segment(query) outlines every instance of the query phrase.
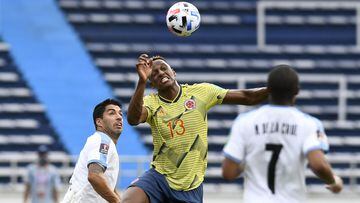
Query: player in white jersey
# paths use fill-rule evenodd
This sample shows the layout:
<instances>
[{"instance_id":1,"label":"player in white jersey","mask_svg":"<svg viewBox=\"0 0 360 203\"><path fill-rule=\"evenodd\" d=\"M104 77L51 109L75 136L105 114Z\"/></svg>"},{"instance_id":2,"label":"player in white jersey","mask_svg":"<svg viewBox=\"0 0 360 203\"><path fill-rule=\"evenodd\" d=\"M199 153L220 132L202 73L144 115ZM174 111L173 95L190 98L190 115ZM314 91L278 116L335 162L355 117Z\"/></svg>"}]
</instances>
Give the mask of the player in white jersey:
<instances>
[{"instance_id":1,"label":"player in white jersey","mask_svg":"<svg viewBox=\"0 0 360 203\"><path fill-rule=\"evenodd\" d=\"M325 133L321 123L319 120L298 110L294 105L296 96L299 90L299 85L297 73L289 66L285 65L280 65L271 71L268 77L268 82L267 86L270 93L270 103L240 116L236 119L231 130L230 138L223 151L225 156L222 167L223 177L228 180L232 180L236 178L244 171L244 202L289 203L294 203L303 202L305 198L305 175L306 163L308 162L311 169L317 176L327 184L327 188L336 194L342 190L342 180L332 172L331 167L325 158L323 150L328 150L328 145Z\"/></svg>"},{"instance_id":2,"label":"player in white jersey","mask_svg":"<svg viewBox=\"0 0 360 203\"><path fill-rule=\"evenodd\" d=\"M120 203L120 196L115 189L119 171L119 160L116 145L118 139L122 131L122 113L120 104L116 101L111 99L107 99L96 106L93 112L93 118L96 132L88 138L85 145L80 154L72 176L70 180L70 186L64 198L63 203L79 203L77 202L96 203L107 202L116 203Z\"/></svg>"}]
</instances>

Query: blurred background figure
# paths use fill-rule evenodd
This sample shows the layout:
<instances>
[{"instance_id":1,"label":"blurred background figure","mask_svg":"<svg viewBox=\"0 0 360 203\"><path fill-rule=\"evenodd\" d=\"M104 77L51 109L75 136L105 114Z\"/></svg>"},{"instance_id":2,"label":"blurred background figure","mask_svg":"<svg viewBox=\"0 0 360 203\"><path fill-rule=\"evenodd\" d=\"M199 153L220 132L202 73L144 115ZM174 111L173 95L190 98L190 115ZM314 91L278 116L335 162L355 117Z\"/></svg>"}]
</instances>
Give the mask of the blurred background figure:
<instances>
[{"instance_id":1,"label":"blurred background figure","mask_svg":"<svg viewBox=\"0 0 360 203\"><path fill-rule=\"evenodd\" d=\"M24 203L29 202L28 199L32 203L58 203L58 192L60 184L60 179L55 167L55 166L51 165L49 161L48 154L48 149L45 145L41 145L38 149L38 159L36 163L29 165L27 174L24 181L26 185L24 195Z\"/></svg>"}]
</instances>

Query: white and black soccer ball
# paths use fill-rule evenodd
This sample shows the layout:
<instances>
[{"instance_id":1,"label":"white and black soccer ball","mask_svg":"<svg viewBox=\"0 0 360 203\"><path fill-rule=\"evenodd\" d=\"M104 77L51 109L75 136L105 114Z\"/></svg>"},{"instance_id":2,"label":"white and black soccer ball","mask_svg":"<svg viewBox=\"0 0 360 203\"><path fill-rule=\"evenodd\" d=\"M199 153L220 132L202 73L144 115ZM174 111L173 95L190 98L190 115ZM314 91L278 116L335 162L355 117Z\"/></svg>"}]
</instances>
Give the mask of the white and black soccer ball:
<instances>
[{"instance_id":1,"label":"white and black soccer ball","mask_svg":"<svg viewBox=\"0 0 360 203\"><path fill-rule=\"evenodd\" d=\"M168 29L173 33L178 36L189 36L195 31L199 28L201 19L200 14L198 10L193 4L186 2L178 2L173 5L170 8L167 13L166 20Z\"/></svg>"}]
</instances>

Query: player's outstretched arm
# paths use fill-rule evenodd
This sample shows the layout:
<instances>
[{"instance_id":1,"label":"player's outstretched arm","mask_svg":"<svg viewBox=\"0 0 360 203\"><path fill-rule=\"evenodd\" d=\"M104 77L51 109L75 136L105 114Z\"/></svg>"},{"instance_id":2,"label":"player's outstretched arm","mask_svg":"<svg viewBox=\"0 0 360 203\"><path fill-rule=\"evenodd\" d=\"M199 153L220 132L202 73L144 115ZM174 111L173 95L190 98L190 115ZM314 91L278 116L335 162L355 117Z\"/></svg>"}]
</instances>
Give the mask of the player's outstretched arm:
<instances>
[{"instance_id":1,"label":"player's outstretched arm","mask_svg":"<svg viewBox=\"0 0 360 203\"><path fill-rule=\"evenodd\" d=\"M120 197L111 189L107 183L103 173L104 173L103 169L99 164L95 163L90 163L88 167L88 180L96 192L102 197L106 200L111 203L119 203L120 201Z\"/></svg>"},{"instance_id":2,"label":"player's outstretched arm","mask_svg":"<svg viewBox=\"0 0 360 203\"><path fill-rule=\"evenodd\" d=\"M137 125L146 121L147 115L147 110L143 106L143 102L144 92L146 87L146 83L151 73L151 61L146 54L141 54L136 65L137 72L139 76L139 78L136 89L133 95L129 104L127 118L129 124L132 125Z\"/></svg>"},{"instance_id":3,"label":"player's outstretched arm","mask_svg":"<svg viewBox=\"0 0 360 203\"><path fill-rule=\"evenodd\" d=\"M235 179L239 176L240 176L244 169L243 165L239 164L236 162L232 160L225 157L225 158L222 163L222 174L223 178L230 181Z\"/></svg>"},{"instance_id":4,"label":"player's outstretched arm","mask_svg":"<svg viewBox=\"0 0 360 203\"><path fill-rule=\"evenodd\" d=\"M334 193L338 193L342 190L343 186L343 182L341 178L333 174L330 164L327 161L325 157L323 152L320 150L315 150L310 152L309 152L307 156L311 170L315 173L315 175L325 182L327 184L326 188L330 190L330 191Z\"/></svg>"},{"instance_id":5,"label":"player's outstretched arm","mask_svg":"<svg viewBox=\"0 0 360 203\"><path fill-rule=\"evenodd\" d=\"M255 105L260 103L264 101L268 98L269 93L266 87L262 87L262 88L249 89L233 90L229 90L225 96L222 103L225 104L231 104L250 105Z\"/></svg>"}]
</instances>

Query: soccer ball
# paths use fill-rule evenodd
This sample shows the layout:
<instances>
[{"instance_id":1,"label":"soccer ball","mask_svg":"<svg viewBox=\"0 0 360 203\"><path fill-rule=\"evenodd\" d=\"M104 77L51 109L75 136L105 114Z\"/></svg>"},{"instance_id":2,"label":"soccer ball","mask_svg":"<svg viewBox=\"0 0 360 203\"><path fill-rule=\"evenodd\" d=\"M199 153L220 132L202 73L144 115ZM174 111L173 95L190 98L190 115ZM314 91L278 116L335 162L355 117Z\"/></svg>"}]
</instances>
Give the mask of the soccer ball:
<instances>
[{"instance_id":1,"label":"soccer ball","mask_svg":"<svg viewBox=\"0 0 360 203\"><path fill-rule=\"evenodd\" d=\"M166 20L168 29L173 33L178 36L183 36L181 37L189 36L195 31L199 28L201 19L200 14L198 10L193 4L186 2L179 2L171 6L167 13Z\"/></svg>"}]
</instances>

